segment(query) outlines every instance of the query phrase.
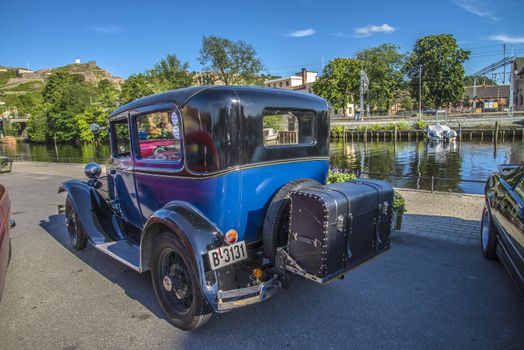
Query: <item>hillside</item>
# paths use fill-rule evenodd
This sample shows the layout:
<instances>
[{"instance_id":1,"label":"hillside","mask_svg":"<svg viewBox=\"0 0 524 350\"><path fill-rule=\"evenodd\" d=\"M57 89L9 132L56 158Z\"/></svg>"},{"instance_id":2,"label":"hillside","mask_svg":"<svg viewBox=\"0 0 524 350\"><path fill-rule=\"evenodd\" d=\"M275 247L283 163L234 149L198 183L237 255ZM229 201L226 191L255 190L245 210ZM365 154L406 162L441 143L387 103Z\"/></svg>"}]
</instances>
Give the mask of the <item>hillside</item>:
<instances>
[{"instance_id":1,"label":"hillside","mask_svg":"<svg viewBox=\"0 0 524 350\"><path fill-rule=\"evenodd\" d=\"M110 80L119 90L125 80L114 76L109 72L97 66L95 61L90 61L87 63L76 63L58 67L46 68L35 71L23 68L0 66L0 102L3 102L0 107L7 107L11 108L16 107L20 113L28 113L41 99L41 91L50 75L56 72L64 72L81 75L86 81L96 85L103 80Z\"/></svg>"}]
</instances>

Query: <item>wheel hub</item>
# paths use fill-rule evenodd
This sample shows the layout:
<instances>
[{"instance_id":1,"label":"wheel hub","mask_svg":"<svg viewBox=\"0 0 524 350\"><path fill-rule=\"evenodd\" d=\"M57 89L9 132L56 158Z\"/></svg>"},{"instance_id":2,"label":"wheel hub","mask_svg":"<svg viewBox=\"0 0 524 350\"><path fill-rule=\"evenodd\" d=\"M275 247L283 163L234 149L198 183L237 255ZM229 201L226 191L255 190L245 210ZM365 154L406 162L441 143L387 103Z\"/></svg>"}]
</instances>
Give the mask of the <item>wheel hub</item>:
<instances>
[{"instance_id":1,"label":"wheel hub","mask_svg":"<svg viewBox=\"0 0 524 350\"><path fill-rule=\"evenodd\" d=\"M173 288L172 289L177 297L177 298L181 299L187 296L188 290L188 286L184 268L178 264L171 265L171 279Z\"/></svg>"},{"instance_id":2,"label":"wheel hub","mask_svg":"<svg viewBox=\"0 0 524 350\"><path fill-rule=\"evenodd\" d=\"M162 281L164 289L169 292L172 291L173 286L172 283L171 278L168 276L164 276L163 281Z\"/></svg>"}]
</instances>

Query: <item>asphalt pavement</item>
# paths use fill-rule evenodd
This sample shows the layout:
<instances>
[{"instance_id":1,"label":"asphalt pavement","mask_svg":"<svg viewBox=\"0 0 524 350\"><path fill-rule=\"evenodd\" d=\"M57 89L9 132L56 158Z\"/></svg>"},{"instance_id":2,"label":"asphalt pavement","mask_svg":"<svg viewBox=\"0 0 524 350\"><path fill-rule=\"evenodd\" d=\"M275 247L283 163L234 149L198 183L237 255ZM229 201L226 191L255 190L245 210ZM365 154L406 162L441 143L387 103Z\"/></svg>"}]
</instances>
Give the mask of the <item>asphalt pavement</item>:
<instances>
[{"instance_id":1,"label":"asphalt pavement","mask_svg":"<svg viewBox=\"0 0 524 350\"><path fill-rule=\"evenodd\" d=\"M69 244L63 215L57 215L57 204L63 203L65 195L56 193L59 183L68 178L81 176L81 166L34 163L15 163L13 173L0 175L0 182L6 186L12 201L12 216L18 224L12 232L12 258L0 307L0 349L232 349L237 348L342 349L428 349L524 349L524 303L501 264L483 259L476 243L458 243L395 231L391 250L347 275L345 279L323 286L304 280L295 280L289 290L283 290L268 301L213 317L203 328L193 332L183 332L170 325L164 318L155 298L148 273L138 274L90 246L77 253Z\"/></svg>"}]
</instances>

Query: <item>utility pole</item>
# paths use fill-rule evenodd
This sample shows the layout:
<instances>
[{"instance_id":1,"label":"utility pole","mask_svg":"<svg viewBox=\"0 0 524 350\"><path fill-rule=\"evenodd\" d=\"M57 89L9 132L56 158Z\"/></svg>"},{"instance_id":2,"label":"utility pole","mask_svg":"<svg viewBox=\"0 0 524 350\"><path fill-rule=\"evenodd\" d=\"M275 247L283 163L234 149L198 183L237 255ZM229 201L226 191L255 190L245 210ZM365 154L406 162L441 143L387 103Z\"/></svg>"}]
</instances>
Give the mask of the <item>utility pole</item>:
<instances>
[{"instance_id":1,"label":"utility pole","mask_svg":"<svg viewBox=\"0 0 524 350\"><path fill-rule=\"evenodd\" d=\"M504 65L503 68L503 84L505 84L506 69L506 65ZM503 57L505 61L506 58L506 44L503 44Z\"/></svg>"},{"instance_id":2,"label":"utility pole","mask_svg":"<svg viewBox=\"0 0 524 350\"><path fill-rule=\"evenodd\" d=\"M509 77L510 85L509 100L508 116L513 116L513 112L514 102L513 98L514 90L513 88L514 82L515 77L514 76L513 61L511 61L510 66L510 75ZM519 73L516 71L515 71L515 72Z\"/></svg>"},{"instance_id":3,"label":"utility pole","mask_svg":"<svg viewBox=\"0 0 524 350\"><path fill-rule=\"evenodd\" d=\"M419 120L422 120L421 96L422 92L422 65L419 65Z\"/></svg>"}]
</instances>

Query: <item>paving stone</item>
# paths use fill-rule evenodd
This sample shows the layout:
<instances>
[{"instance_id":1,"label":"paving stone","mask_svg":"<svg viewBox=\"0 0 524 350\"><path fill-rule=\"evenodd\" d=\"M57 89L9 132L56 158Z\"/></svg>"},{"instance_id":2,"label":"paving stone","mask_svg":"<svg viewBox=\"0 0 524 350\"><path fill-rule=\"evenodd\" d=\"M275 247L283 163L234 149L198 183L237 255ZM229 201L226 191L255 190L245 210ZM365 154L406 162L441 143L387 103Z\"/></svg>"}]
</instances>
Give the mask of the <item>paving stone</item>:
<instances>
[{"instance_id":1,"label":"paving stone","mask_svg":"<svg viewBox=\"0 0 524 350\"><path fill-rule=\"evenodd\" d=\"M416 235L447 240L462 244L474 244L478 242L478 236L480 228L480 219L484 203L484 198L480 195L454 194L444 193L432 193L425 191L421 191L402 189L396 189L403 195L406 200L406 207L407 211L403 219L402 230Z\"/></svg>"}]
</instances>

